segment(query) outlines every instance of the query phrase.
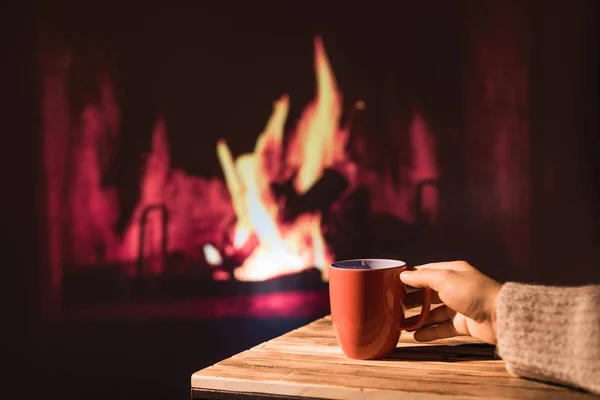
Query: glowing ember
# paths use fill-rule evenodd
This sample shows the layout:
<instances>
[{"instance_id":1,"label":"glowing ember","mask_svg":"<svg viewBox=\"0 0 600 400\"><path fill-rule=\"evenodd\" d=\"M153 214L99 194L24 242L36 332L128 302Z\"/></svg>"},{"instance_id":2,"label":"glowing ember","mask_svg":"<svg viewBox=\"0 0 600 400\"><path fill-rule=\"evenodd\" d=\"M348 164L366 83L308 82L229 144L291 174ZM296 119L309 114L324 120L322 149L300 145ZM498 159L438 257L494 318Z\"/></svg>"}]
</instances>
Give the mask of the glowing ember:
<instances>
[{"instance_id":1,"label":"glowing ember","mask_svg":"<svg viewBox=\"0 0 600 400\"><path fill-rule=\"evenodd\" d=\"M217 249L211 244L206 244L203 248L204 255L208 264L214 266L221 265L223 262L222 258Z\"/></svg>"},{"instance_id":2,"label":"glowing ember","mask_svg":"<svg viewBox=\"0 0 600 400\"><path fill-rule=\"evenodd\" d=\"M258 245L234 273L235 279L256 281L297 272L313 267L321 269L326 277L327 265L333 260L322 234L320 213L303 213L295 221L283 223L280 217L281 210L271 191L271 184L286 174L297 173L293 184L298 194L304 194L322 175L324 170L345 158L344 150L347 138L347 132L338 128L341 114L341 98L321 40L317 38L315 42L315 70L317 81L317 91L315 99L307 106L298 122L284 161L282 145L284 126L288 111L289 101L287 94L274 103L274 109L265 129L259 136L253 153L241 155L234 161L226 142L222 140L217 143L217 151L231 196L237 218L234 245L238 249L250 235L257 235Z\"/></svg>"}]
</instances>

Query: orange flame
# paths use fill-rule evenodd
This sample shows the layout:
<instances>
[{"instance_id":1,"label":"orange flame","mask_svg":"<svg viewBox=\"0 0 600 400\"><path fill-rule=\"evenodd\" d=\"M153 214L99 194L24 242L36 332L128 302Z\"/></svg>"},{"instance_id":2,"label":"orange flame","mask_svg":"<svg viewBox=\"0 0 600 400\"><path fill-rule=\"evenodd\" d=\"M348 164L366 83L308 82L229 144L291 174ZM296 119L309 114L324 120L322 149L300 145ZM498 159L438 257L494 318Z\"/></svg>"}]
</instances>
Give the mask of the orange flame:
<instances>
[{"instance_id":1,"label":"orange flame","mask_svg":"<svg viewBox=\"0 0 600 400\"><path fill-rule=\"evenodd\" d=\"M283 133L289 107L289 97L285 95L275 102L273 112L263 132L259 135L253 153L241 155L234 161L225 140L217 142L217 151L234 207L237 218L234 246L239 249L252 234L256 235L259 244L234 273L236 279L254 281L263 280L286 274L295 273L313 267L321 269L326 280L327 266L333 258L322 235L320 213L305 213L291 223L278 223L280 208L271 192L270 184L287 171L297 171L293 186L299 194L305 193L320 177L325 169L345 159L344 151L347 139L347 132L339 128L342 100L321 39L316 37L314 62L317 85L316 98L304 109L287 150L288 157L283 162Z\"/></svg>"}]
</instances>

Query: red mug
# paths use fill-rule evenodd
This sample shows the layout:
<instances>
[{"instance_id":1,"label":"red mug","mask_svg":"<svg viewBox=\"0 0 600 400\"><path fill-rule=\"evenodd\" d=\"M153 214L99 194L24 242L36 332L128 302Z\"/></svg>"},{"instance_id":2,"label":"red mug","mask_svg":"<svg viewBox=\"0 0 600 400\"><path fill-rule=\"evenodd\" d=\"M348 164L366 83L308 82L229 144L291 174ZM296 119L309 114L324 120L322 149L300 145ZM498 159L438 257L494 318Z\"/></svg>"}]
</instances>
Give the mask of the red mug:
<instances>
[{"instance_id":1,"label":"red mug","mask_svg":"<svg viewBox=\"0 0 600 400\"><path fill-rule=\"evenodd\" d=\"M429 313L431 305L431 289L425 289L422 310L418 319L414 324L406 325L405 320L405 308L406 286L399 278L400 273L408 268L404 261L385 259L356 259L335 262L329 266L329 287L332 322L335 330L338 342L346 356L353 359L377 359L389 355L396 347L402 330L417 330L423 325Z\"/></svg>"}]
</instances>

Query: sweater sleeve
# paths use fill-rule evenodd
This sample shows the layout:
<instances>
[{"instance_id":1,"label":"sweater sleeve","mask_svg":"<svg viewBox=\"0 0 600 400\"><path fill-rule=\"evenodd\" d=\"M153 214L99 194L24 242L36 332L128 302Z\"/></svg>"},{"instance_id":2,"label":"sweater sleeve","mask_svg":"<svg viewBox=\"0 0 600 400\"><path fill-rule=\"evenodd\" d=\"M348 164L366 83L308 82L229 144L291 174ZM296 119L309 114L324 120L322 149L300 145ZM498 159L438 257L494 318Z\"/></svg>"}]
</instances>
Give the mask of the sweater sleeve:
<instances>
[{"instance_id":1,"label":"sweater sleeve","mask_svg":"<svg viewBox=\"0 0 600 400\"><path fill-rule=\"evenodd\" d=\"M499 295L497 310L497 353L505 361L508 372L518 376L582 388L600 394L600 286L560 287L521 284L509 282L503 285Z\"/></svg>"}]
</instances>

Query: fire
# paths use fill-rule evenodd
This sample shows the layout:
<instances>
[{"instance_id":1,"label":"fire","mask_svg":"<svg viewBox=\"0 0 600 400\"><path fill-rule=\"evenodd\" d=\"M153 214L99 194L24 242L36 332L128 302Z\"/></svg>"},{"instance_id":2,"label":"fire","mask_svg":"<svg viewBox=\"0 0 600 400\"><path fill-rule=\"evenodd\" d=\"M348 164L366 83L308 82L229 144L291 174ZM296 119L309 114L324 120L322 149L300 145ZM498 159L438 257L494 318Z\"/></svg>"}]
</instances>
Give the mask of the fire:
<instances>
[{"instance_id":1,"label":"fire","mask_svg":"<svg viewBox=\"0 0 600 400\"><path fill-rule=\"evenodd\" d=\"M293 185L298 195L305 194L322 175L324 170L345 159L345 148L348 132L339 128L341 115L342 97L339 91L321 39L315 38L314 64L317 86L315 98L304 110L291 137L288 149L283 149L284 127L289 107L289 97L284 95L274 103L273 111L263 132L259 135L253 153L241 155L234 160L225 140L217 142L217 152L231 197L237 220L233 241L235 249L240 249L253 234L258 240L258 244L234 273L235 278L239 280L256 281L301 271L313 267L320 268L326 280L327 267L333 257L326 244L321 227L321 216L319 212L304 213L291 222L281 222L282 205L277 202L271 190L272 183L295 174Z\"/></svg>"},{"instance_id":2,"label":"fire","mask_svg":"<svg viewBox=\"0 0 600 400\"><path fill-rule=\"evenodd\" d=\"M396 135L407 134L411 152L410 163L400 165L397 175L404 177L403 182L395 183L390 168L378 173L361 162L360 152L351 160L345 152L353 111L365 109L365 103L359 100L341 128L342 97L321 39L316 37L314 44L315 97L305 108L292 131L284 131L291 99L285 94L274 102L272 111L250 154L233 155L225 138L217 142L216 151L225 179L195 176L175 167L170 155L166 120L158 117L153 128L151 150L146 156L139 182L139 197L133 210L120 210L120 188L104 184L108 167L119 135L120 115L112 80L105 78L98 82L102 101L89 101L71 127L66 93L68 69L54 77L54 68L47 67L44 94L45 173L48 184L48 217L54 285L60 283L61 259L78 269L116 264L128 275L198 274L209 279L259 281L299 272L315 267L321 269L323 279L327 279L327 266L334 257L324 237L321 210L334 210L360 185L369 191L368 213L389 216L407 225L416 224L417 209L435 220L438 204L436 188L430 184L416 195L423 182L435 181L438 177L435 137L424 116L415 111L408 132L390 132ZM327 193L331 175L341 175L347 185L333 194ZM124 212L129 213L129 222L117 229L118 215ZM367 149L360 134L355 137L354 149ZM329 231L334 238L340 230L333 222ZM323 205L313 205L316 197L325 200Z\"/></svg>"}]
</instances>

